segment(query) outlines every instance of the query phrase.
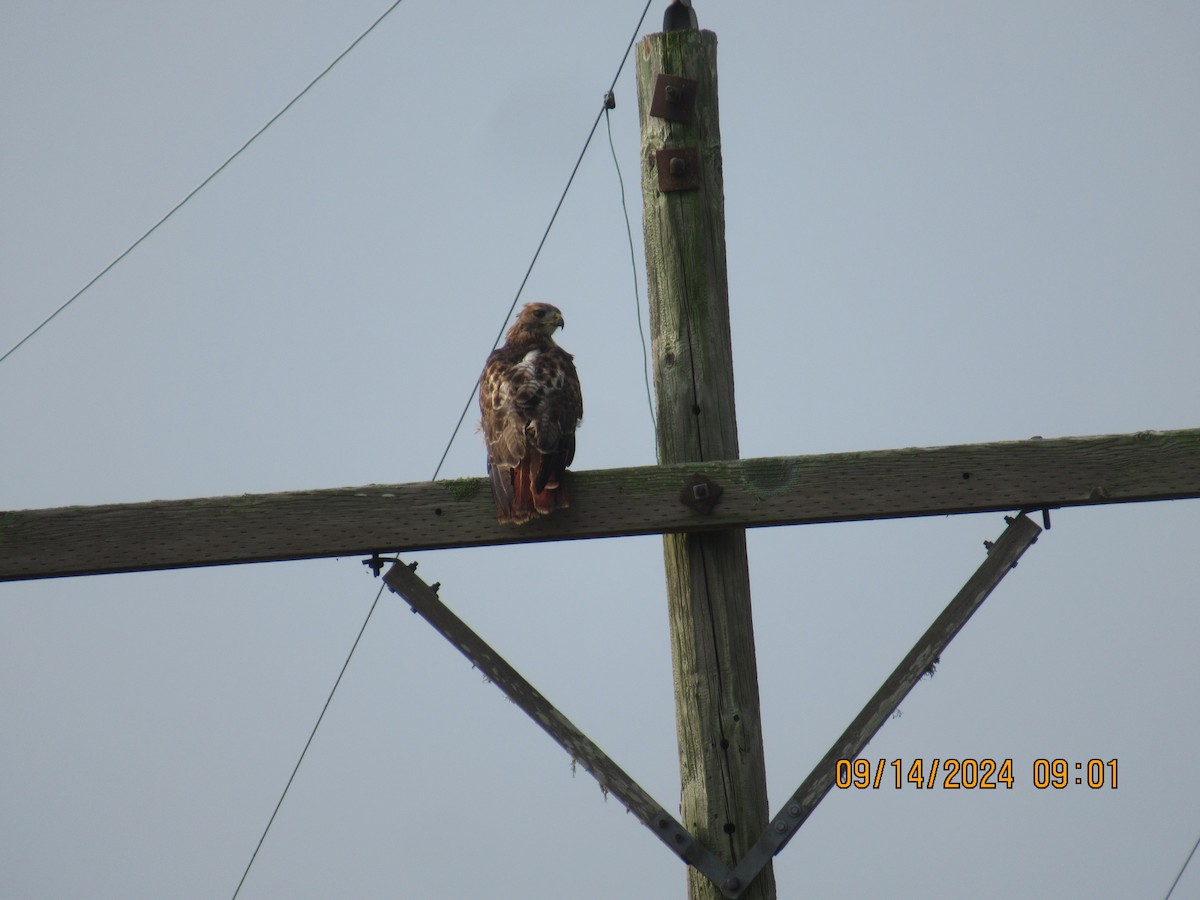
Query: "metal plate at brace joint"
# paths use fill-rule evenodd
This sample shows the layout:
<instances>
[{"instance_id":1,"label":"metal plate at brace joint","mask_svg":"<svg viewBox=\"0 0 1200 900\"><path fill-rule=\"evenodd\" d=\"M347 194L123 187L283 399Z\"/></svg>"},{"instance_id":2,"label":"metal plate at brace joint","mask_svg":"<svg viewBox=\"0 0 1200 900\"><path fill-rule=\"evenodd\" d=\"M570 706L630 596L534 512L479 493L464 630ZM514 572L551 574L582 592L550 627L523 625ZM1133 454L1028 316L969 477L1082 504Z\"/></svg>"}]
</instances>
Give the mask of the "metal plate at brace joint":
<instances>
[{"instance_id":1,"label":"metal plate at brace joint","mask_svg":"<svg viewBox=\"0 0 1200 900\"><path fill-rule=\"evenodd\" d=\"M697 91L697 79L659 73L657 77L650 107L650 115L659 118L682 123L694 122Z\"/></svg>"},{"instance_id":2,"label":"metal plate at brace joint","mask_svg":"<svg viewBox=\"0 0 1200 900\"><path fill-rule=\"evenodd\" d=\"M695 474L684 488L680 498L685 505L703 515L709 515L719 500L723 492L723 488L715 482L701 474Z\"/></svg>"},{"instance_id":3,"label":"metal plate at brace joint","mask_svg":"<svg viewBox=\"0 0 1200 900\"><path fill-rule=\"evenodd\" d=\"M664 193L699 189L700 185L700 169L699 150L693 147L665 148L656 152L656 167L658 175L659 190Z\"/></svg>"}]
</instances>

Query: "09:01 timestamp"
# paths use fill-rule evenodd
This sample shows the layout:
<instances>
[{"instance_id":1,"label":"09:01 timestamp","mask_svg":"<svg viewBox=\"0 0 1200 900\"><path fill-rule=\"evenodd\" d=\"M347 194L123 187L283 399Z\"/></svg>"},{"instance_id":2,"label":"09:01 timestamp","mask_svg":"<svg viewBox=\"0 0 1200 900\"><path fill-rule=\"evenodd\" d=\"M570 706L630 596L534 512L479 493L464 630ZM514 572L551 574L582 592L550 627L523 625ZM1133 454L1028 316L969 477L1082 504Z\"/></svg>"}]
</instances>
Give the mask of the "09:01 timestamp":
<instances>
[{"instance_id":1,"label":"09:01 timestamp","mask_svg":"<svg viewBox=\"0 0 1200 900\"><path fill-rule=\"evenodd\" d=\"M835 768L835 786L840 789L878 789L883 787L927 789L931 788L995 790L999 788L1012 789L1016 783L1012 759L970 758L916 759L906 764L903 760L878 759L873 765L869 759L838 759ZM1032 784L1037 789L1061 789L1074 786L1096 789L1117 787L1117 760L1091 759L1077 762L1059 758L1034 760L1032 767Z\"/></svg>"},{"instance_id":2,"label":"09:01 timestamp","mask_svg":"<svg viewBox=\"0 0 1200 900\"><path fill-rule=\"evenodd\" d=\"M1071 786L1085 786L1092 789L1117 788L1117 758L1106 761L1099 759L1090 759L1083 763L1060 759L1036 759L1033 765L1033 784L1035 788L1042 789L1048 788L1061 789Z\"/></svg>"}]
</instances>

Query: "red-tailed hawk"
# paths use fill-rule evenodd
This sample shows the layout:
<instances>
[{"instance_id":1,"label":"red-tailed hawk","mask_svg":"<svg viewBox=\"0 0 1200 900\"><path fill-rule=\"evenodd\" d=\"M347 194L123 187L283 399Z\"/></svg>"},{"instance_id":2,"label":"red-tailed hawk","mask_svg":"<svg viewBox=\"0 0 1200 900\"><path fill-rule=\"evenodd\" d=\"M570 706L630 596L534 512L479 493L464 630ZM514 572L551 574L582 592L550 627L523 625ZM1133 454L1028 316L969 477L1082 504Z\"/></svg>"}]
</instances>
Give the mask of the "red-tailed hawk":
<instances>
[{"instance_id":1,"label":"red-tailed hawk","mask_svg":"<svg viewBox=\"0 0 1200 900\"><path fill-rule=\"evenodd\" d=\"M505 344L491 353L480 378L479 399L490 474L499 521L520 524L570 505L564 475L575 454L575 430L582 417L582 394L572 355L555 344L551 334L565 322L559 309L546 303L526 304L507 333Z\"/></svg>"}]
</instances>

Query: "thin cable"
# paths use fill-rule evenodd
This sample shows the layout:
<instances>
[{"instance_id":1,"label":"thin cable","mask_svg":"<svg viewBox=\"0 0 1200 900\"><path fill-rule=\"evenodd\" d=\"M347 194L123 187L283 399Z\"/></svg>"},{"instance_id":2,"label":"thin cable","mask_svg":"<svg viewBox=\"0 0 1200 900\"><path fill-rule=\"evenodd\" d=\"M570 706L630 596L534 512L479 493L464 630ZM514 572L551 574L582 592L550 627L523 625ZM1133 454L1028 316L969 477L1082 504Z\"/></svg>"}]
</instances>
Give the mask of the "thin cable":
<instances>
[{"instance_id":1,"label":"thin cable","mask_svg":"<svg viewBox=\"0 0 1200 900\"><path fill-rule=\"evenodd\" d=\"M636 40L637 35L640 30L651 4L651 0L647 0L637 24L623 54L621 61L609 87L609 93L613 91L622 71L632 47Z\"/></svg>"},{"instance_id":2,"label":"thin cable","mask_svg":"<svg viewBox=\"0 0 1200 900\"><path fill-rule=\"evenodd\" d=\"M603 111L597 115L556 206L544 231L514 298L505 316L500 330L492 345L493 350L497 347L506 330L508 320L516 306L565 199L598 125ZM436 480L443 464L469 410L478 388L477 380L473 386L450 438L442 454L431 480Z\"/></svg>"},{"instance_id":3,"label":"thin cable","mask_svg":"<svg viewBox=\"0 0 1200 900\"><path fill-rule=\"evenodd\" d=\"M404 1L396 0L382 14L306 86L256 132L249 139L150 228L42 322L0 357L1 364L117 265L205 187L304 96L394 10Z\"/></svg>"},{"instance_id":4,"label":"thin cable","mask_svg":"<svg viewBox=\"0 0 1200 900\"><path fill-rule=\"evenodd\" d=\"M637 275L637 265L623 179L612 135L609 111L606 106L605 117L609 144L619 183L622 209L624 213L634 285L635 309L643 356L643 372L649 413L655 438L656 455L658 446L657 435L657 423L653 403L649 371L650 367L648 351L643 327L640 305L640 292Z\"/></svg>"},{"instance_id":5,"label":"thin cable","mask_svg":"<svg viewBox=\"0 0 1200 900\"><path fill-rule=\"evenodd\" d=\"M301 764L329 707L334 695L344 675L383 592L384 585L380 585L379 591L368 612L333 686L317 719L278 801L232 896L232 900L236 900L239 893L291 786Z\"/></svg>"},{"instance_id":6,"label":"thin cable","mask_svg":"<svg viewBox=\"0 0 1200 900\"><path fill-rule=\"evenodd\" d=\"M565 200L606 108L602 106L594 121L569 177L535 251L491 348L493 350L498 346L506 330L508 321L514 311L557 216ZM478 385L477 380L472 387L461 413L432 476L431 480L436 480L474 400ZM651 4L652 0L647 0L646 4L632 34L609 88L611 94L622 71Z\"/></svg>"},{"instance_id":7,"label":"thin cable","mask_svg":"<svg viewBox=\"0 0 1200 900\"><path fill-rule=\"evenodd\" d=\"M260 838L233 895L232 900L236 899L255 860L294 780L328 708L345 673L383 592L384 585L381 585L356 638L347 656L345 661L310 734L291 774ZM534 254L511 305L505 317L505 326L516 305L532 271L534 265L544 245L550 230L572 184L584 156L590 144L600 120L600 114L598 114L589 132L588 136L571 172L567 184L562 193ZM272 122L278 118L310 88L344 56L403 0L396 0L388 10L381 16L323 72L274 118ZM454 431L444 451L431 480L436 480L452 444L465 418L478 386L477 382L473 387L470 395L459 419ZM650 6L651 0L647 1L640 18L623 56L619 67L610 87L610 92L618 79ZM503 325L493 344L493 349L497 346L505 330ZM218 173L220 168L196 189L191 194L195 193ZM268 123L258 134L262 133L272 123ZM232 156L221 168L228 164L233 158ZM132 246L123 256L128 254L133 248ZM392 560L398 560L398 553ZM108 267L116 264L119 259ZM169 217L169 213L162 221ZM242 149L248 146L249 141ZM601 113L605 112L602 107ZM189 198L185 198L184 203ZM0 358L1 363L4 358ZM178 205L182 206L182 202ZM162 224L161 220L158 224Z\"/></svg>"},{"instance_id":8,"label":"thin cable","mask_svg":"<svg viewBox=\"0 0 1200 900\"><path fill-rule=\"evenodd\" d=\"M1200 835L1193 846L1187 858L1184 862L1169 890L1163 900L1169 900L1170 897L1178 883L1200 844Z\"/></svg>"}]
</instances>

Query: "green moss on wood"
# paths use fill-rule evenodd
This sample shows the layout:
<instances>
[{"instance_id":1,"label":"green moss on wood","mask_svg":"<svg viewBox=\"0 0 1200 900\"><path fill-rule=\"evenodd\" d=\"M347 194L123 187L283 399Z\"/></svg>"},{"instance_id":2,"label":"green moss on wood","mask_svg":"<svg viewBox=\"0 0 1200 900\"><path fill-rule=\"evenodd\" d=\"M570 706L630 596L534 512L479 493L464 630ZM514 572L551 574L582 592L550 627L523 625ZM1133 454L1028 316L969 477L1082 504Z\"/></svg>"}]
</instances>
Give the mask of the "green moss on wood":
<instances>
[{"instance_id":1,"label":"green moss on wood","mask_svg":"<svg viewBox=\"0 0 1200 900\"><path fill-rule=\"evenodd\" d=\"M486 480L482 478L463 478L445 480L437 483L456 501L468 501L473 499L483 488Z\"/></svg>"},{"instance_id":2,"label":"green moss on wood","mask_svg":"<svg viewBox=\"0 0 1200 900\"><path fill-rule=\"evenodd\" d=\"M799 473L791 461L785 458L768 458L745 461L742 466L746 490L758 499L786 494L794 490L799 480Z\"/></svg>"}]
</instances>

